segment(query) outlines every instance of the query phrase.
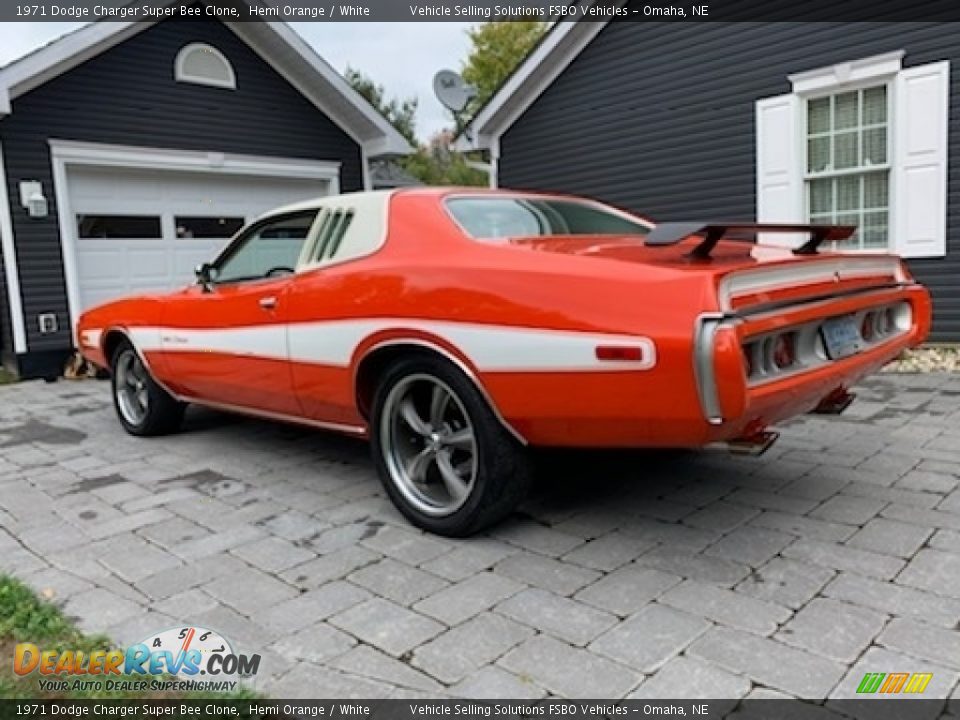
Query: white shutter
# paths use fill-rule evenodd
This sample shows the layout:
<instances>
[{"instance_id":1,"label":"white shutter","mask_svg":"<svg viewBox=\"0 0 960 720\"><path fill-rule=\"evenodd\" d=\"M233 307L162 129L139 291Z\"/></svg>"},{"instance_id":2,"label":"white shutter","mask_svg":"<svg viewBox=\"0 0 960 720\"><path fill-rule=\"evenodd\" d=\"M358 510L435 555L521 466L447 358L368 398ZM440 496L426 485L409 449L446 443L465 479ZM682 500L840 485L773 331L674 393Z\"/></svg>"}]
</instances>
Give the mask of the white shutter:
<instances>
[{"instance_id":1,"label":"white shutter","mask_svg":"<svg viewBox=\"0 0 960 720\"><path fill-rule=\"evenodd\" d=\"M949 62L945 61L902 70L895 80L894 154L891 225L893 250L904 257L943 257L946 250L947 156L949 97Z\"/></svg>"},{"instance_id":2,"label":"white shutter","mask_svg":"<svg viewBox=\"0 0 960 720\"><path fill-rule=\"evenodd\" d=\"M756 101L757 222L805 222L802 181L803 169L803 159L799 126L801 100L797 95L789 94ZM806 239L801 235L767 233L759 237L761 243L796 247Z\"/></svg>"}]
</instances>

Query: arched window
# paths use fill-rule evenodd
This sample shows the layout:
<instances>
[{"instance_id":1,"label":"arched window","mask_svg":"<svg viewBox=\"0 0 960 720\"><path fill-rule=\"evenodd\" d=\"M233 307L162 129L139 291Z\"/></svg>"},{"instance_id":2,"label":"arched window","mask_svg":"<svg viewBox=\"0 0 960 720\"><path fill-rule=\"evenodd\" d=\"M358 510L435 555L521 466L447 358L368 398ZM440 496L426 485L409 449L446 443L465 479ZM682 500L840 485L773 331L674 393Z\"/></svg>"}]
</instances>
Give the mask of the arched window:
<instances>
[{"instance_id":1,"label":"arched window","mask_svg":"<svg viewBox=\"0 0 960 720\"><path fill-rule=\"evenodd\" d=\"M214 47L203 43L192 43L185 46L178 52L175 62L175 81L232 89L236 89L236 79L232 66L225 56Z\"/></svg>"}]
</instances>

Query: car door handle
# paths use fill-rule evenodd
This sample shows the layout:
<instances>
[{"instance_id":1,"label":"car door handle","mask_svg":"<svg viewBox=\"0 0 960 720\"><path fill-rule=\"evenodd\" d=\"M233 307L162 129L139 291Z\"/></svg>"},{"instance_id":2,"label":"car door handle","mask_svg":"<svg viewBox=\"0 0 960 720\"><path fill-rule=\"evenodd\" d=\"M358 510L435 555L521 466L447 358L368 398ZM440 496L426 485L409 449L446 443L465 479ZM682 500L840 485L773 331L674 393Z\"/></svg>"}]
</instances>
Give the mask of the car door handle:
<instances>
[{"instance_id":1,"label":"car door handle","mask_svg":"<svg viewBox=\"0 0 960 720\"><path fill-rule=\"evenodd\" d=\"M277 304L277 298L274 296L267 296L259 299L259 304L262 309L267 310L272 310L276 308Z\"/></svg>"}]
</instances>

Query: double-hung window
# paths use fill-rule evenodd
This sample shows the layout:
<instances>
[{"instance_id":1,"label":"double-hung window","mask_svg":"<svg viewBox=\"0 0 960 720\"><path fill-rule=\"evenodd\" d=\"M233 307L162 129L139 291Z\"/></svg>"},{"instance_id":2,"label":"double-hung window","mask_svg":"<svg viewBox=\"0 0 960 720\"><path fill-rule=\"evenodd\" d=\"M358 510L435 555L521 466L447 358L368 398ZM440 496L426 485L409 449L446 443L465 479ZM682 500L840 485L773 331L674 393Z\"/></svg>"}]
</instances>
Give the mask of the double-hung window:
<instances>
[{"instance_id":1,"label":"double-hung window","mask_svg":"<svg viewBox=\"0 0 960 720\"><path fill-rule=\"evenodd\" d=\"M806 100L806 158L805 187L807 216L811 223L853 225L858 228L854 236L840 245L842 249L887 249L889 240L890 157L889 94L887 84L818 97Z\"/></svg>"},{"instance_id":2,"label":"double-hung window","mask_svg":"<svg viewBox=\"0 0 960 720\"><path fill-rule=\"evenodd\" d=\"M857 226L855 236L830 248L840 251L893 252L907 258L942 257L946 254L947 178L950 93L950 61L904 66L905 50L896 51L788 75L793 92L756 100L756 136L757 218L762 222L837 224ZM805 240L799 232L797 237L762 238L764 242L796 246Z\"/></svg>"}]
</instances>

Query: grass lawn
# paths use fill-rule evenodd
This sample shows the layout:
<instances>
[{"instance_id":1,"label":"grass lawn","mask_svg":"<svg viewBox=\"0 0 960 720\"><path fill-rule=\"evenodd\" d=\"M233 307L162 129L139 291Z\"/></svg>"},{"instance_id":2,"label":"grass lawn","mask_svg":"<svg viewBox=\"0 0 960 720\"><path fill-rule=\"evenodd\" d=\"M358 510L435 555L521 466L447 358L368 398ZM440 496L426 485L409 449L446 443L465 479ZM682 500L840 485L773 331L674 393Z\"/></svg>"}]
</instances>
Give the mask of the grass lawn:
<instances>
[{"instance_id":1,"label":"grass lawn","mask_svg":"<svg viewBox=\"0 0 960 720\"><path fill-rule=\"evenodd\" d=\"M4 368L0 366L0 385L8 384L15 382L16 378Z\"/></svg>"},{"instance_id":2,"label":"grass lawn","mask_svg":"<svg viewBox=\"0 0 960 720\"><path fill-rule=\"evenodd\" d=\"M69 690L62 692L42 691L39 684L40 674L35 672L21 678L13 672L13 658L15 645L19 642L35 643L41 650L82 650L86 656L92 651L116 649L115 645L103 636L86 636L68 621L56 607L37 598L31 590L11 577L0 574L0 698L11 699L81 700L86 699L164 699L168 700L210 698L230 700L245 700L258 698L256 694L246 688L230 693L164 693L153 691L136 694L102 690ZM104 676L45 676L50 680L63 679L71 683L74 678L85 679ZM146 676L130 676L112 675L109 680L143 680Z\"/></svg>"}]
</instances>

